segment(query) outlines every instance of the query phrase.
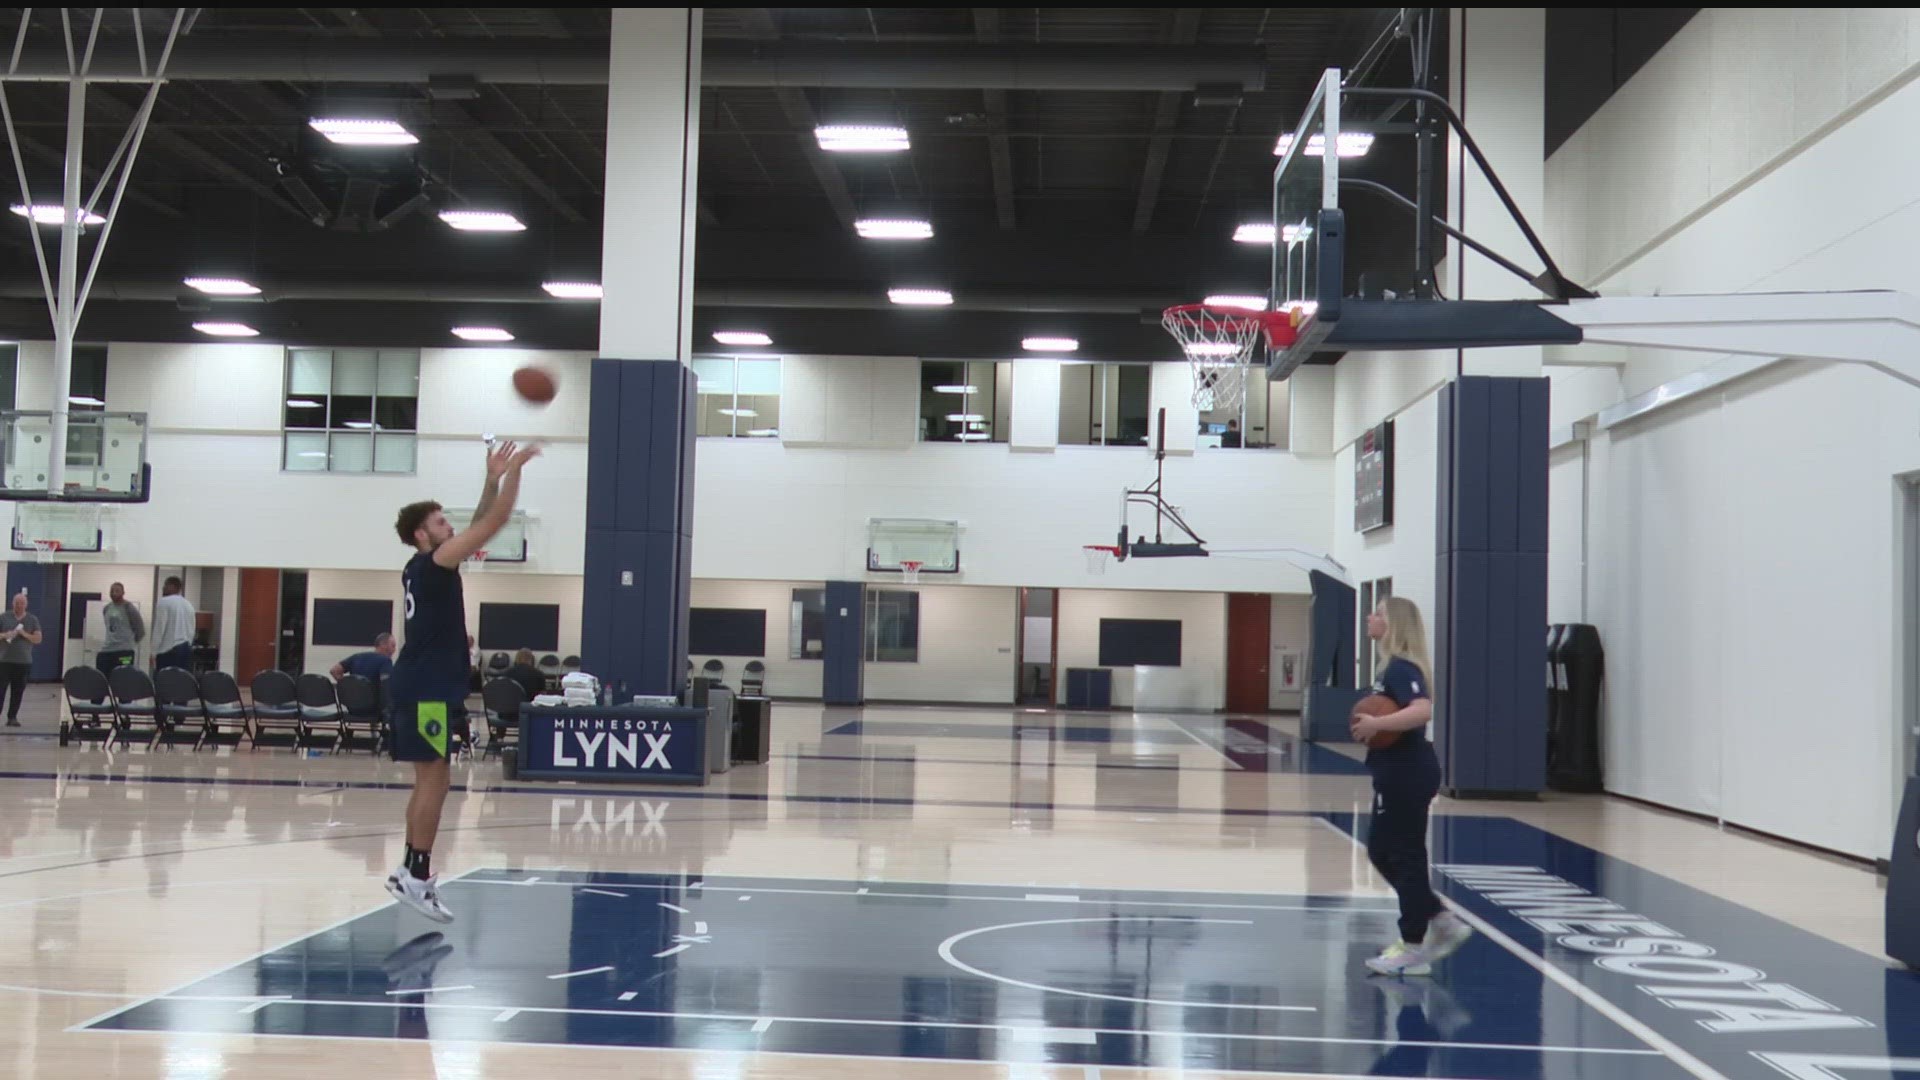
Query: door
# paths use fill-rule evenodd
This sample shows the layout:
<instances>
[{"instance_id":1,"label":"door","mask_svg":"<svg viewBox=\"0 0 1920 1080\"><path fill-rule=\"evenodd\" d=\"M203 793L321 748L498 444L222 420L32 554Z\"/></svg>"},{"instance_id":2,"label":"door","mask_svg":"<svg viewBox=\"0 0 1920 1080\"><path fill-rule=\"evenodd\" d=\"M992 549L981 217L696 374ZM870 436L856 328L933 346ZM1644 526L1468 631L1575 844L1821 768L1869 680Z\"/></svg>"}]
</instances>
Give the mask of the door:
<instances>
[{"instance_id":1,"label":"door","mask_svg":"<svg viewBox=\"0 0 1920 1080\"><path fill-rule=\"evenodd\" d=\"M1227 658L1227 711L1235 713L1263 713L1269 710L1270 697L1269 682L1271 639L1271 597L1267 594L1228 594Z\"/></svg>"},{"instance_id":2,"label":"door","mask_svg":"<svg viewBox=\"0 0 1920 1080\"><path fill-rule=\"evenodd\" d=\"M1017 669L1016 704L1051 707L1055 701L1055 669L1057 646L1057 622L1055 618L1056 591L1048 588L1021 588L1019 594L1016 633Z\"/></svg>"},{"instance_id":3,"label":"door","mask_svg":"<svg viewBox=\"0 0 1920 1080\"><path fill-rule=\"evenodd\" d=\"M236 678L244 686L258 673L275 667L279 648L279 621L280 573L277 569L243 568L240 572L240 589L235 669Z\"/></svg>"}]
</instances>

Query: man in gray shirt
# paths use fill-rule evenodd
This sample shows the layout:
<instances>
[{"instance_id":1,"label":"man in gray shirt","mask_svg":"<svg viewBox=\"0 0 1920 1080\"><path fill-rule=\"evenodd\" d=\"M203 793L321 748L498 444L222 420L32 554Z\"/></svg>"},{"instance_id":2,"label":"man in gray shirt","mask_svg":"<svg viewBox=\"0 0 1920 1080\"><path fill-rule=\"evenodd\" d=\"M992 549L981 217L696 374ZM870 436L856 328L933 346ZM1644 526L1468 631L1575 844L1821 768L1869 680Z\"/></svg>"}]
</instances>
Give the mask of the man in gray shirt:
<instances>
[{"instance_id":1,"label":"man in gray shirt","mask_svg":"<svg viewBox=\"0 0 1920 1080\"><path fill-rule=\"evenodd\" d=\"M179 576L169 576L163 586L163 596L157 603L153 630L154 664L155 670L170 667L190 670L195 626L195 610L183 594L184 584Z\"/></svg>"},{"instance_id":2,"label":"man in gray shirt","mask_svg":"<svg viewBox=\"0 0 1920 1080\"><path fill-rule=\"evenodd\" d=\"M43 640L40 625L35 616L28 612L28 595L23 591L13 597L9 610L0 616L0 690L7 698L6 726L19 727L18 715L31 670L32 648Z\"/></svg>"},{"instance_id":3,"label":"man in gray shirt","mask_svg":"<svg viewBox=\"0 0 1920 1080\"><path fill-rule=\"evenodd\" d=\"M134 605L126 601L124 586L116 581L110 587L110 602L103 607L104 641L97 658L97 666L104 674L116 667L133 665L137 646L145 638L145 627L141 616Z\"/></svg>"}]
</instances>

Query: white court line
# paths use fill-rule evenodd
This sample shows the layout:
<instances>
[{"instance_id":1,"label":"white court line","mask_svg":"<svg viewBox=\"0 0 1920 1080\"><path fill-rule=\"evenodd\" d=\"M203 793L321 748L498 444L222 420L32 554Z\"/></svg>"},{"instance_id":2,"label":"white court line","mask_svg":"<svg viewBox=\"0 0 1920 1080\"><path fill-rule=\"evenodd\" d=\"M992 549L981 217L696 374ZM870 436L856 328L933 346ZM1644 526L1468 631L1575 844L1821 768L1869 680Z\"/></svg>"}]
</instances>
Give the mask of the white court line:
<instances>
[{"instance_id":1,"label":"white court line","mask_svg":"<svg viewBox=\"0 0 1920 1080\"><path fill-rule=\"evenodd\" d=\"M403 996L413 994L423 994L475 989L470 985L463 985L396 990L385 991L385 996ZM278 1002L267 1002L271 1004Z\"/></svg>"},{"instance_id":2,"label":"white court line","mask_svg":"<svg viewBox=\"0 0 1920 1080\"><path fill-rule=\"evenodd\" d=\"M580 892L626 899L628 894L591 888L580 888Z\"/></svg>"},{"instance_id":3,"label":"white court line","mask_svg":"<svg viewBox=\"0 0 1920 1080\"><path fill-rule=\"evenodd\" d=\"M1098 1034L1190 1041L1207 1040L1434 1048L1613 1056L1662 1057L1658 1050L1407 1040L1397 1039L1152 1030L1104 1027L1091 1030ZM1018 1025L925 1020L897 1020L775 1016L762 1017L728 1014L522 1006L522 1013L737 1022L766 1020L772 1023L835 1026L865 1026L1023 1032L1042 1030L1029 1025ZM280 1005L438 1010L443 1011L499 1011L499 1004L463 1004L425 1001L416 1003L364 1000L287 999L271 1002ZM861 1060L928 1060L924 1059L892 1059L877 1055L811 1054L795 1051L805 1056L848 1057ZM553 1043L570 1048L598 1048L601 1044ZM288 1034L293 1038L348 1038L339 1036ZM157 1033L176 1037L183 1032L178 1028ZM705 1049L674 1046L656 1047L669 1050ZM372 1040L393 1045L391 1037ZM1313 1074L1313 1080L1326 1080L1321 1074Z\"/></svg>"},{"instance_id":4,"label":"white court line","mask_svg":"<svg viewBox=\"0 0 1920 1080\"><path fill-rule=\"evenodd\" d=\"M1168 717L1162 716L1157 718L1170 724L1193 741L1223 759L1236 771L1245 771L1245 767L1236 762L1223 751L1202 739L1178 721Z\"/></svg>"},{"instance_id":5,"label":"white court line","mask_svg":"<svg viewBox=\"0 0 1920 1080\"><path fill-rule=\"evenodd\" d=\"M502 1011L497 1015L493 1019L495 1023L504 1023L510 1021L522 1011L517 1008L511 1008Z\"/></svg>"},{"instance_id":6,"label":"white court line","mask_svg":"<svg viewBox=\"0 0 1920 1080\"><path fill-rule=\"evenodd\" d=\"M1096 897L1089 898L1076 896L1075 902L1098 905L1260 911L1313 911L1335 913L1349 912L1397 914L1397 907L1348 904L1303 905L1211 903L1149 900L1127 900ZM1021 903L1046 901L1048 894L1000 895L918 893L910 892L874 892L865 887L854 890L756 888L751 892L787 895L847 896L867 895L877 897L942 900L968 900ZM482 879L464 882L471 885L516 885L507 881L491 881ZM641 883L629 887L641 889L669 889L673 886ZM658 906L683 914L690 914L689 909L663 902ZM737 891L738 887L713 886L705 892ZM563 882L542 882L546 886L571 888L576 886ZM127 891L145 891L143 886Z\"/></svg>"},{"instance_id":7,"label":"white court line","mask_svg":"<svg viewBox=\"0 0 1920 1080\"><path fill-rule=\"evenodd\" d=\"M1486 936L1545 977L1614 1022L1680 1067L1701 1080L1729 1080L1726 1076L1708 1065L1543 957L1525 947L1462 905L1436 891L1436 895L1451 910ZM1361 846L1358 838L1332 826L1356 846Z\"/></svg>"},{"instance_id":8,"label":"white court line","mask_svg":"<svg viewBox=\"0 0 1920 1080\"><path fill-rule=\"evenodd\" d=\"M653 954L653 958L657 959L675 955L691 948L691 943L683 943Z\"/></svg>"},{"instance_id":9,"label":"white court line","mask_svg":"<svg viewBox=\"0 0 1920 1080\"><path fill-rule=\"evenodd\" d=\"M243 1015L249 1015L258 1011L273 1003L275 999L287 998L292 995L276 995L271 997L263 998L244 1007L239 1011Z\"/></svg>"},{"instance_id":10,"label":"white court line","mask_svg":"<svg viewBox=\"0 0 1920 1080\"><path fill-rule=\"evenodd\" d=\"M637 992L633 991L628 991L618 995L618 1000L623 1001L633 1001L637 996Z\"/></svg>"},{"instance_id":11,"label":"white court line","mask_svg":"<svg viewBox=\"0 0 1920 1080\"><path fill-rule=\"evenodd\" d=\"M551 974L545 977L550 981L570 979L614 970L613 965L605 965L592 968L563 973Z\"/></svg>"},{"instance_id":12,"label":"white court line","mask_svg":"<svg viewBox=\"0 0 1920 1080\"><path fill-rule=\"evenodd\" d=\"M773 1026L774 1020L763 1017L756 1021L751 1030L757 1034L765 1033Z\"/></svg>"},{"instance_id":13,"label":"white court line","mask_svg":"<svg viewBox=\"0 0 1920 1080\"><path fill-rule=\"evenodd\" d=\"M1028 901L1043 902L1078 903L1082 901L1078 895L1068 894L1027 893L1023 898Z\"/></svg>"}]
</instances>

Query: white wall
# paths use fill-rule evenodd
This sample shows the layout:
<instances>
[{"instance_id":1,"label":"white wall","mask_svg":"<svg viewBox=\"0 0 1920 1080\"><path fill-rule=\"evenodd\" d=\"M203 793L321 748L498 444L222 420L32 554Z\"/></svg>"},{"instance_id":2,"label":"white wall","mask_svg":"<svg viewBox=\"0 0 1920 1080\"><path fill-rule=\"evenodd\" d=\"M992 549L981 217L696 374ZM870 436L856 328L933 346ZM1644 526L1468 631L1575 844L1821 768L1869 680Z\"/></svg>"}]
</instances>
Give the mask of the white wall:
<instances>
[{"instance_id":1,"label":"white wall","mask_svg":"<svg viewBox=\"0 0 1920 1080\"><path fill-rule=\"evenodd\" d=\"M1585 485L1587 446L1583 441L1553 450L1549 463L1548 586L1547 620L1549 624L1587 622L1582 554L1586 526Z\"/></svg>"},{"instance_id":2,"label":"white wall","mask_svg":"<svg viewBox=\"0 0 1920 1080\"><path fill-rule=\"evenodd\" d=\"M1059 595L1057 666L1060 673L1057 701L1065 703L1066 669L1099 667L1099 627L1101 619L1178 619L1182 622L1181 666L1176 673L1162 670L1155 674L1163 679L1170 675L1185 684L1185 709L1216 710L1224 707L1226 670L1226 597L1220 593L1164 593L1153 596L1132 591L1063 590ZM1134 702L1134 671L1130 668L1113 669L1112 704L1117 708L1130 708Z\"/></svg>"},{"instance_id":3,"label":"white wall","mask_svg":"<svg viewBox=\"0 0 1920 1080\"><path fill-rule=\"evenodd\" d=\"M766 693L774 697L819 699L823 694L823 663L818 660L790 660L791 594L795 587L820 588L820 582L753 581L694 579L691 604L695 607L763 609L766 613ZM725 666L728 684L738 687L742 669L750 657L718 657ZM697 655L691 658L697 671L712 657Z\"/></svg>"},{"instance_id":4,"label":"white wall","mask_svg":"<svg viewBox=\"0 0 1920 1080\"><path fill-rule=\"evenodd\" d=\"M467 569L462 572L468 631L478 638L480 626L479 609L482 603L555 604L559 606L559 647L553 653L563 657L580 653L582 579L574 575L512 574ZM308 575L308 640L305 666L307 671L324 672L345 657L372 648L372 642L350 646L319 646L312 643L312 605L316 599L353 599L390 600L395 603L394 632L405 643L399 605L401 598L399 568L389 571L314 571ZM484 648L485 656L511 649Z\"/></svg>"},{"instance_id":5,"label":"white wall","mask_svg":"<svg viewBox=\"0 0 1920 1080\"><path fill-rule=\"evenodd\" d=\"M1311 595L1280 594L1272 596L1270 641L1271 647L1269 709L1297 711L1303 707L1304 692L1284 690L1278 655L1284 651L1299 652L1302 671L1301 684L1306 682L1305 672L1310 659Z\"/></svg>"},{"instance_id":6,"label":"white wall","mask_svg":"<svg viewBox=\"0 0 1920 1080\"><path fill-rule=\"evenodd\" d=\"M1009 704L1014 700L1016 669L1015 647L1017 596L1015 589L954 586L930 586L923 583L916 588L920 595L919 662L869 662L865 667L865 697L871 701L930 701Z\"/></svg>"},{"instance_id":7,"label":"white wall","mask_svg":"<svg viewBox=\"0 0 1920 1080\"><path fill-rule=\"evenodd\" d=\"M69 572L68 593L98 593L102 604L110 601L110 586L117 582L124 586L126 599L138 609L148 635L136 648L136 663L150 667L152 651L151 637L155 598L154 567L150 565L102 564L75 565ZM93 654L89 646L72 642L65 661L67 666L92 662ZM88 638L97 643L100 636L100 627L90 623L87 629Z\"/></svg>"},{"instance_id":8,"label":"white wall","mask_svg":"<svg viewBox=\"0 0 1920 1080\"><path fill-rule=\"evenodd\" d=\"M1354 444L1344 445L1334 459L1334 489L1330 515L1334 557L1347 568L1356 584L1385 577L1392 578L1393 594L1416 602L1432 628L1437 550L1436 517L1437 478L1438 393L1428 393L1395 416L1394 489L1393 525L1363 535L1353 530ZM1341 366L1359 359L1351 356Z\"/></svg>"}]
</instances>

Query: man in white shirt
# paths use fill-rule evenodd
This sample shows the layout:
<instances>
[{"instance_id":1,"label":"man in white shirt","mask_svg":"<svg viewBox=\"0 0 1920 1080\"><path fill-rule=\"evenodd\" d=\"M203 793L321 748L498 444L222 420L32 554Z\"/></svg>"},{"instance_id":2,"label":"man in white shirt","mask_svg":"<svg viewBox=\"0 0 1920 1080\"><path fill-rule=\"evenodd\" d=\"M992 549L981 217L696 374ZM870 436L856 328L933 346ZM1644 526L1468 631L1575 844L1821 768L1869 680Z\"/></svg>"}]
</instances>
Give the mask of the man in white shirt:
<instances>
[{"instance_id":1,"label":"man in white shirt","mask_svg":"<svg viewBox=\"0 0 1920 1080\"><path fill-rule=\"evenodd\" d=\"M156 669L172 667L190 670L196 617L194 608L183 595L184 585L180 577L167 578L163 585L163 595L156 605L153 628L154 664Z\"/></svg>"}]
</instances>

